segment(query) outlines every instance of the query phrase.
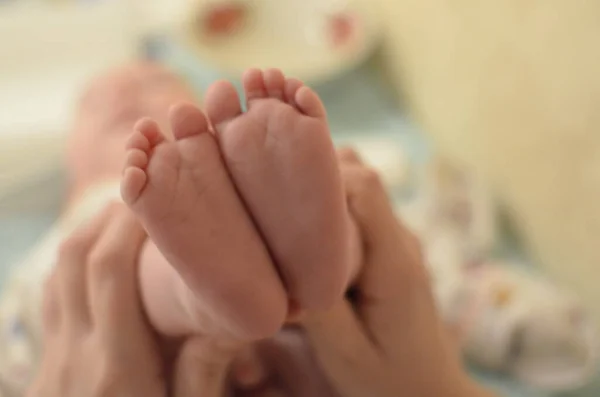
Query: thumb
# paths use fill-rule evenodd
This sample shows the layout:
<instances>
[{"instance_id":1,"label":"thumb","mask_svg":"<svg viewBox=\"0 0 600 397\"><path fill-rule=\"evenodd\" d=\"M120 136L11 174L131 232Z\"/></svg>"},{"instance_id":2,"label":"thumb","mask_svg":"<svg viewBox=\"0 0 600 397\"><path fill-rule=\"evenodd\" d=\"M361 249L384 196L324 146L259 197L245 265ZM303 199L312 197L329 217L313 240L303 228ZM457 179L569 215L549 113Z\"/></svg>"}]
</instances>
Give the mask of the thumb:
<instances>
[{"instance_id":1,"label":"thumb","mask_svg":"<svg viewBox=\"0 0 600 397\"><path fill-rule=\"evenodd\" d=\"M174 377L174 397L224 397L228 388L226 382L230 366L237 352L242 348L238 345L216 341L205 337L193 337L184 343L176 362Z\"/></svg>"},{"instance_id":2,"label":"thumb","mask_svg":"<svg viewBox=\"0 0 600 397\"><path fill-rule=\"evenodd\" d=\"M383 348L397 345L398 337L415 337L407 333L419 331L432 322L436 315L427 272L423 262L418 241L399 221L394 212L384 186L376 173L360 165L345 165L342 170L350 209L361 232L364 248L364 261L362 270L356 283L355 311L376 345Z\"/></svg>"}]
</instances>

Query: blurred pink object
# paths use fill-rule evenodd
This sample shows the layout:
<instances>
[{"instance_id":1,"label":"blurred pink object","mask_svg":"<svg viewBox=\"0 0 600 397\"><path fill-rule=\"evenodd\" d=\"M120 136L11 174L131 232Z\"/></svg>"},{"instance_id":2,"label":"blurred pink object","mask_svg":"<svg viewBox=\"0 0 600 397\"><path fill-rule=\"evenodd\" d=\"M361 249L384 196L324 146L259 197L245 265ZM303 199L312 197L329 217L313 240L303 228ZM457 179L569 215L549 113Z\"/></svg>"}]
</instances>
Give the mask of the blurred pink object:
<instances>
[{"instance_id":1,"label":"blurred pink object","mask_svg":"<svg viewBox=\"0 0 600 397\"><path fill-rule=\"evenodd\" d=\"M247 14L247 8L241 4L237 3L231 3L227 4L220 4L212 5L209 11L201 15L200 19L201 28L204 32L206 34L210 36L220 36L233 34L243 26L246 20Z\"/></svg>"},{"instance_id":2,"label":"blurred pink object","mask_svg":"<svg viewBox=\"0 0 600 397\"><path fill-rule=\"evenodd\" d=\"M350 14L346 13L341 13L332 16L329 21L329 33L331 41L336 48L349 44L357 37L357 18Z\"/></svg>"}]
</instances>

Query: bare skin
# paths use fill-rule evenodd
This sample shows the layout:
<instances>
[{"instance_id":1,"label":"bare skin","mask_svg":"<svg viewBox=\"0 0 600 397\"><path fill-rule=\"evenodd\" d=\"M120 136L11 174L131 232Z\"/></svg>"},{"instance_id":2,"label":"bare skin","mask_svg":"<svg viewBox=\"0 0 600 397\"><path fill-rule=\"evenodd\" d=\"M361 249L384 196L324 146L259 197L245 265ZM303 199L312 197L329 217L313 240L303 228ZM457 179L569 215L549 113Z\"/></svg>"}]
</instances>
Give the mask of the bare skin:
<instances>
[{"instance_id":1,"label":"bare skin","mask_svg":"<svg viewBox=\"0 0 600 397\"><path fill-rule=\"evenodd\" d=\"M56 267L46 287L43 312L44 334L44 355L34 383L26 395L30 397L59 397L125 395L196 397L222 397L228 395L239 397L347 397L368 395L395 396L404 394L430 396L492 397L489 393L468 380L460 368L459 359L439 330L439 317L435 316L421 271L397 271L404 267L422 267L412 248L412 237L392 222L391 209L382 202L383 188L379 187L370 170L349 162L344 173L352 198L354 211L361 211L361 228L371 234L365 269L359 281L362 294L374 297L368 303L340 301L331 312L306 317L306 331L316 350L312 353L307 338L296 331L285 331L276 338L254 346L258 350L246 350L243 344L220 344L217 339L198 336L189 338L178 350L173 362L162 354L160 346L143 316L135 268L145 233L135 218L121 203L108 205L94 220L76 230L62 246ZM380 251L397 250L405 260L403 265L389 266L388 254L380 255ZM406 313L423 313L420 321L406 322ZM422 297L415 299L397 299L416 294ZM354 310L349 310L348 304L355 304ZM398 291L400 283L407 288ZM416 327L423 332L410 332ZM393 291L379 288L393 287Z\"/></svg>"},{"instance_id":2,"label":"bare skin","mask_svg":"<svg viewBox=\"0 0 600 397\"><path fill-rule=\"evenodd\" d=\"M367 249L365 269L372 269L360 273L358 284L359 296L377 298L336 304L333 309L307 317L305 325L324 373L341 397L352 396L357 389L369 389L367 379L374 379L378 391L393 395L411 390L422 395L432 391L416 388L427 384L410 383L415 379L431 377L431 364L435 363L434 369L443 371L447 386L453 385L465 396L489 396L465 379L464 374L456 369L457 364L449 347L440 346L443 342L429 294L422 292L429 287L416 268L420 266L418 261L389 262L391 257L408 258L420 257L402 252L407 248L397 240L405 240L395 223L388 221L393 218L390 206L385 204L383 189L371 172L358 170L365 167L357 163L349 167L355 171L344 171L346 187L354 214L358 220ZM75 193L100 180L118 176L112 161L103 168L102 154L110 154L110 158L118 159L125 156L125 143L134 119L148 113L154 117L169 140L171 127L161 102L193 101L185 85L173 79L172 75L148 65L139 65L113 74L99 86L106 88L111 95L124 83L137 79L146 87L153 84L145 84L159 74L168 89L144 90L134 84L130 91L138 92L128 99L140 105L126 117L114 117L107 132L97 123L116 113L109 107L97 109L91 108L81 113L77 125L85 127L72 138L70 162ZM207 383L208 390L198 383L202 376L196 376L194 370L182 371L181 390L195 392L181 395L197 395L200 389L210 395L222 395L221 387L228 374L231 352L211 348L214 344L196 343L193 338L189 344L196 347L195 354L183 355L183 362L207 363L208 367L200 370L214 379ZM134 237L119 225L105 234L102 240L120 243ZM153 243L146 241L140 265L147 261L166 261ZM186 307L177 307L181 302L176 295L174 302L164 298L164 309L171 309L174 318L185 312ZM242 383L257 383L261 370L255 371L243 371L235 378ZM81 305L81 299L67 299L65 305L89 316ZM402 367L402 362L411 364L406 366L409 370L400 380L390 374L399 374L390 368ZM62 267L69 279L73 280L69 273L81 275L81 266ZM301 390L292 380L298 380L291 368L285 372L291 375L289 386L293 390ZM139 327L139 336L132 334L124 340L146 338L147 331ZM156 277L157 287L168 288L167 278ZM159 265L166 275L177 276L172 267ZM146 97L155 95L160 101L138 101L141 93ZM104 255L93 255L97 258L104 258L106 244L93 248ZM306 374L306 362L314 369L314 362L309 360L296 368ZM279 394L270 388L265 395L298 395L283 391ZM45 378L50 382L67 378L59 374ZM121 319L138 321L138 315L124 315ZM77 371L89 372L75 364L71 375L77 375ZM411 314L422 313L417 322L405 316ZM113 310L122 314L123 305L116 305ZM137 251L138 244L132 244L130 251L123 247L127 252ZM177 125L176 110L170 124ZM260 391L252 391L248 395L261 396ZM79 290L62 289L70 295ZM160 297L162 290L154 289L156 297ZM358 357L358 362L349 361L347 357ZM385 358L381 353L381 346L386 346ZM148 312L148 302L143 301L144 310ZM119 361L114 361L115 369L123 364ZM96 94L107 95L96 87ZM133 391L131 382L124 389ZM108 261L96 261L97 267ZM434 331L419 333L415 329ZM102 153L94 161L94 153ZM426 346L427 350L419 350L418 346ZM370 359L362 360L362 352ZM110 298L110 294L100 294L105 298ZM287 366L283 360L277 366ZM458 382L449 381L453 375ZM174 276L169 282L181 279ZM72 251L64 248L64 255ZM245 360L246 369L251 365ZM110 269L119 270L112 264ZM349 162L355 161L351 154ZM75 288L83 283L74 283ZM99 351L104 353L108 350L104 348ZM64 361L73 364L77 361Z\"/></svg>"},{"instance_id":3,"label":"bare skin","mask_svg":"<svg viewBox=\"0 0 600 397\"><path fill-rule=\"evenodd\" d=\"M344 291L350 278L349 251L349 220L322 105L314 93L296 80L286 79L277 71L251 71L244 79L251 112L241 114L239 100L228 83L219 82L208 91L205 108L212 121L192 105L194 99L188 87L169 72L154 65L140 64L109 73L93 83L83 99L69 151L73 202L90 186L100 181L116 179L121 171L115 165L129 160L123 183L123 195L150 234L140 257L140 284L145 311L158 333L170 336L197 334L221 335L225 338L256 339L272 335L301 308L327 308ZM183 160L178 165L188 169L198 166L197 171L174 190L165 178L165 160ZM183 205L169 215L167 200L183 197L177 193L186 192L193 202L198 187L203 193L193 208ZM259 147L258 143L266 137L284 144ZM196 214L178 225L177 217L188 210ZM135 120L151 116L135 125L135 134L129 136ZM264 124L268 120L284 121L284 125L270 124ZM168 114L167 110L173 103L181 103ZM285 134L283 128L301 125ZM234 251L227 248L234 245L241 248ZM308 233L317 229L324 233ZM311 172L299 172L308 167Z\"/></svg>"},{"instance_id":4,"label":"bare skin","mask_svg":"<svg viewBox=\"0 0 600 397\"><path fill-rule=\"evenodd\" d=\"M128 145L129 150L122 185L122 198L137 215L152 239L168 262L142 261L141 270L142 293L146 296L146 302L171 311L156 300L163 300L165 293L156 294L155 283L170 281L195 320L185 332L225 332L229 335L246 339L260 338L276 333L283 323L287 313L287 298L267 250L238 196L224 164L215 138L209 131L209 124L203 113L193 105L178 105L171 111L171 124L175 140L167 141L154 121L144 120L138 123ZM151 312L152 320L159 323L163 321L164 314ZM216 323L216 330L209 324ZM183 282L177 281L178 274Z\"/></svg>"},{"instance_id":5,"label":"bare skin","mask_svg":"<svg viewBox=\"0 0 600 397\"><path fill-rule=\"evenodd\" d=\"M166 360L159 342L148 325L143 313L139 297L136 270L137 259L146 234L133 215L122 203L109 205L88 224L83 225L64 242L55 268L46 286L43 311L44 339L44 352L36 378L27 393L27 397L102 397L108 395L162 397L224 397L227 371L241 345L220 345L210 339L199 336L188 339L179 349L172 365Z\"/></svg>"},{"instance_id":6,"label":"bare skin","mask_svg":"<svg viewBox=\"0 0 600 397\"><path fill-rule=\"evenodd\" d=\"M339 154L350 209L359 226L365 249L363 268L356 282L355 292L347 299L340 299L331 310L308 313L302 321L302 327L285 331L276 337L255 346L255 350L247 354L244 364L247 368L244 373L254 373L254 378L238 380L240 396L265 397L318 397L409 396L494 397L493 393L481 387L469 378L461 362L461 356L454 337L447 329L436 309L429 279L417 239L397 220L385 189L376 173L363 164L354 151L340 149Z\"/></svg>"},{"instance_id":7,"label":"bare skin","mask_svg":"<svg viewBox=\"0 0 600 397\"><path fill-rule=\"evenodd\" d=\"M349 249L349 218L335 152L327 122L325 108L316 93L298 80L285 77L277 68L263 71L252 69L243 74L243 82L248 111L242 114L237 94L230 82L218 82L207 91L205 104L207 113L214 124L226 164L238 190L268 246L290 296L304 309L322 309L330 306L342 296L348 286L351 271Z\"/></svg>"},{"instance_id":8,"label":"bare skin","mask_svg":"<svg viewBox=\"0 0 600 397\"><path fill-rule=\"evenodd\" d=\"M150 261L142 265L142 290L150 306L162 309L149 312L151 318L162 331L167 325L164 320L168 315L170 324L184 324L183 320L170 317L173 311L164 305L165 292L157 296L155 287L169 279L194 320L188 327L174 332L207 332L207 323L217 324L210 331L245 339L258 339L275 334L285 321L289 310L288 298L304 309L329 307L347 288L351 273L349 255L349 219L335 153L328 129L324 107L316 94L297 80L286 79L279 70L249 70L243 78L249 110L243 114L237 93L229 82L216 82L207 92L205 104L210 123L202 111L190 104L176 105L171 112L171 130L175 139L167 140L156 123L147 119L140 121L128 143L127 161L122 180L122 197L143 223L151 238L169 263ZM182 281L178 281L169 264L177 271ZM210 132L211 122L217 135Z\"/></svg>"}]
</instances>

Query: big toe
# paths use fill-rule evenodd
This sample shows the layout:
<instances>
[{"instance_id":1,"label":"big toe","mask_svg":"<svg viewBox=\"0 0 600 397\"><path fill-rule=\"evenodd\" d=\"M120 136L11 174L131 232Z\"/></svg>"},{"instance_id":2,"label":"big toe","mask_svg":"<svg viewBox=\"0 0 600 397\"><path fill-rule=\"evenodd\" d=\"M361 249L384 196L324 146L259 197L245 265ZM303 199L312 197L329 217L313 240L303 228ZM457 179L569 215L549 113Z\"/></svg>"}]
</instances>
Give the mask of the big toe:
<instances>
[{"instance_id":1,"label":"big toe","mask_svg":"<svg viewBox=\"0 0 600 397\"><path fill-rule=\"evenodd\" d=\"M209 131L208 120L202 111L195 105L188 103L181 103L171 107L169 114L169 118L174 138L179 140L194 136Z\"/></svg>"},{"instance_id":2,"label":"big toe","mask_svg":"<svg viewBox=\"0 0 600 397\"><path fill-rule=\"evenodd\" d=\"M224 81L218 81L210 86L206 93L205 102L205 107L207 114L217 131L220 132L228 122L239 116L242 112L239 96L235 88L230 82Z\"/></svg>"}]
</instances>

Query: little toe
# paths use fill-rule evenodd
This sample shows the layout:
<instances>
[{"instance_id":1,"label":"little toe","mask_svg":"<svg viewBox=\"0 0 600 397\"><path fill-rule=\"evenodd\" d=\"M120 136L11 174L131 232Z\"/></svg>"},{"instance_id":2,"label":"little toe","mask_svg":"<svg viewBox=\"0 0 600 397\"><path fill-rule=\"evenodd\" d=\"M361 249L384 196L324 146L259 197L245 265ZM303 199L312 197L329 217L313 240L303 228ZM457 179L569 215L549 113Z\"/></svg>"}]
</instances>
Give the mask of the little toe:
<instances>
[{"instance_id":1,"label":"little toe","mask_svg":"<svg viewBox=\"0 0 600 397\"><path fill-rule=\"evenodd\" d=\"M210 86L206 93L205 104L206 113L217 131L217 132L221 132L225 125L236 117L240 115L242 111L238 94L235 88L230 82L224 81L219 81Z\"/></svg>"},{"instance_id":2,"label":"little toe","mask_svg":"<svg viewBox=\"0 0 600 397\"><path fill-rule=\"evenodd\" d=\"M299 89L304 85L302 81L292 78L288 78L285 83L285 98L286 102L292 106L296 106L295 99L296 94Z\"/></svg>"},{"instance_id":3,"label":"little toe","mask_svg":"<svg viewBox=\"0 0 600 397\"><path fill-rule=\"evenodd\" d=\"M209 126L207 118L201 110L195 105L188 103L181 103L171 107L169 114L169 118L173 134L176 140L180 140L201 134L209 132Z\"/></svg>"},{"instance_id":4,"label":"little toe","mask_svg":"<svg viewBox=\"0 0 600 397\"><path fill-rule=\"evenodd\" d=\"M297 92L295 96L295 101L299 110L309 117L322 118L322 119L326 118L326 112L325 107L318 95L311 89L303 85Z\"/></svg>"},{"instance_id":5,"label":"little toe","mask_svg":"<svg viewBox=\"0 0 600 397\"><path fill-rule=\"evenodd\" d=\"M134 127L134 131L139 133L142 137L146 139L149 148L145 149L142 147L136 147L142 150L147 150L159 144L165 139L162 133L158 124L153 120L149 118L143 118L136 123ZM139 138L135 137L136 133L135 132L129 143L132 144L138 143L142 144L142 142ZM146 143L143 143L145 147Z\"/></svg>"},{"instance_id":6,"label":"little toe","mask_svg":"<svg viewBox=\"0 0 600 397\"><path fill-rule=\"evenodd\" d=\"M285 83L285 77L281 70L277 69L268 69L263 73L265 85L269 97L280 100L284 100Z\"/></svg>"},{"instance_id":7,"label":"little toe","mask_svg":"<svg viewBox=\"0 0 600 397\"><path fill-rule=\"evenodd\" d=\"M124 202L128 205L134 205L141 195L147 181L147 177L146 173L143 169L135 167L127 167L124 171L121 183L121 196Z\"/></svg>"},{"instance_id":8,"label":"little toe","mask_svg":"<svg viewBox=\"0 0 600 397\"><path fill-rule=\"evenodd\" d=\"M127 152L126 159L121 182L121 196L125 203L132 205L138 200L145 185L146 185L147 177L145 170L149 162L148 153L150 149L150 145L147 139L137 130L130 139L129 148Z\"/></svg>"},{"instance_id":9,"label":"little toe","mask_svg":"<svg viewBox=\"0 0 600 397\"><path fill-rule=\"evenodd\" d=\"M263 74L261 70L254 68L246 71L243 76L243 85L247 104L256 99L263 99L268 97L267 88L266 90Z\"/></svg>"}]
</instances>

